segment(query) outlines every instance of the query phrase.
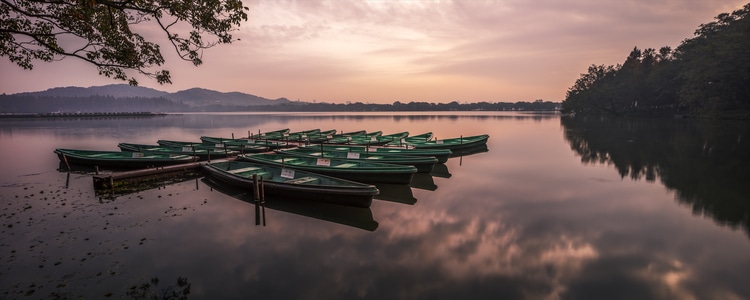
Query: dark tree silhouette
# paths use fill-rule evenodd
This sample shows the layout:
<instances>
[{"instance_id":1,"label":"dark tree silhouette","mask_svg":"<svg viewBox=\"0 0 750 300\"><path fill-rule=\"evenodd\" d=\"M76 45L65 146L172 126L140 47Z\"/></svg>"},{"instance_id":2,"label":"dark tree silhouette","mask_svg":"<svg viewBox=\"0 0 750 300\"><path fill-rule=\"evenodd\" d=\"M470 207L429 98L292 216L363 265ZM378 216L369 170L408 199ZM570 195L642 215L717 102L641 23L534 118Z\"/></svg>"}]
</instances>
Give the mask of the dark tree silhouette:
<instances>
[{"instance_id":1,"label":"dark tree silhouette","mask_svg":"<svg viewBox=\"0 0 750 300\"><path fill-rule=\"evenodd\" d=\"M750 43L750 4L746 4L742 9L717 16L715 21L700 26L693 38L684 40L677 48L663 47L659 50L634 48L621 66L591 66L587 73L583 74L568 91L561 111L582 114L641 115L661 115L688 114L712 117L723 116L750 118Z\"/></svg>"},{"instance_id":2,"label":"dark tree silhouette","mask_svg":"<svg viewBox=\"0 0 750 300\"><path fill-rule=\"evenodd\" d=\"M97 66L100 75L127 81L132 85L137 85L136 79L125 72L131 69L162 84L172 82L169 70L152 70L165 62L159 45L146 39L151 30L156 29L164 34L180 57L197 65L202 64L202 51L218 44L233 42L231 32L247 19L246 9L240 0L219 0L199 1L177 0L158 1L138 0L0 0L0 54L24 69L32 69L35 61L51 62L72 56Z\"/></svg>"}]
</instances>

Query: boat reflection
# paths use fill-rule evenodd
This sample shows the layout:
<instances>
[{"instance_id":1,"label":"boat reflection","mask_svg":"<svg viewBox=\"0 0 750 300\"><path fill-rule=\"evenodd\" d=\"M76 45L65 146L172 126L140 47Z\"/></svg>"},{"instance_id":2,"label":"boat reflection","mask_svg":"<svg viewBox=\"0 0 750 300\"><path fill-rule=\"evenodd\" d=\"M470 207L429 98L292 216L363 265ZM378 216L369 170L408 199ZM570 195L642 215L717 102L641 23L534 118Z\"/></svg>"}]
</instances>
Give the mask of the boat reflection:
<instances>
[{"instance_id":1,"label":"boat reflection","mask_svg":"<svg viewBox=\"0 0 750 300\"><path fill-rule=\"evenodd\" d=\"M434 182L433 175L426 173L416 173L412 180L410 184L411 187L426 190L433 191L437 189L437 185ZM445 164L440 164L443 165Z\"/></svg>"},{"instance_id":2,"label":"boat reflection","mask_svg":"<svg viewBox=\"0 0 750 300\"><path fill-rule=\"evenodd\" d=\"M464 148L456 150L454 150L450 157L454 158L455 157L460 157L467 156L480 153L488 152L489 150L486 144L482 144L474 147L468 148Z\"/></svg>"},{"instance_id":3,"label":"boat reflection","mask_svg":"<svg viewBox=\"0 0 750 300\"><path fill-rule=\"evenodd\" d=\"M374 200L375 199L411 205L413 205L418 201L413 195L410 185L404 184L395 184L377 183L376 186L380 192L378 195L374 196Z\"/></svg>"},{"instance_id":4,"label":"boat reflection","mask_svg":"<svg viewBox=\"0 0 750 300\"><path fill-rule=\"evenodd\" d=\"M272 197L266 196L262 207L263 223L265 226L265 208L294 214L357 228L369 231L377 230L379 223L373 219L372 211L368 208L362 208L338 205L321 202L304 201L279 197ZM241 189L216 182L208 178L204 177L201 181L212 189L231 197L255 205L257 205L252 191ZM256 207L256 224L260 223L258 214L261 210Z\"/></svg>"},{"instance_id":5,"label":"boat reflection","mask_svg":"<svg viewBox=\"0 0 750 300\"><path fill-rule=\"evenodd\" d=\"M202 173L195 171L187 171L184 172L150 176L145 177L119 181L110 188L94 188L94 192L100 203L111 201L123 196L149 190L166 188L167 186L195 179L197 188L198 184L197 180L203 176ZM68 172L68 177L71 175Z\"/></svg>"},{"instance_id":6,"label":"boat reflection","mask_svg":"<svg viewBox=\"0 0 750 300\"><path fill-rule=\"evenodd\" d=\"M443 178L449 178L453 175L449 172L447 165L443 164L436 164L433 170L430 174L432 176Z\"/></svg>"},{"instance_id":7,"label":"boat reflection","mask_svg":"<svg viewBox=\"0 0 750 300\"><path fill-rule=\"evenodd\" d=\"M60 161L57 170L59 172L70 172L80 174L93 174L99 171L97 167L88 165L71 164L67 165L62 161Z\"/></svg>"}]
</instances>

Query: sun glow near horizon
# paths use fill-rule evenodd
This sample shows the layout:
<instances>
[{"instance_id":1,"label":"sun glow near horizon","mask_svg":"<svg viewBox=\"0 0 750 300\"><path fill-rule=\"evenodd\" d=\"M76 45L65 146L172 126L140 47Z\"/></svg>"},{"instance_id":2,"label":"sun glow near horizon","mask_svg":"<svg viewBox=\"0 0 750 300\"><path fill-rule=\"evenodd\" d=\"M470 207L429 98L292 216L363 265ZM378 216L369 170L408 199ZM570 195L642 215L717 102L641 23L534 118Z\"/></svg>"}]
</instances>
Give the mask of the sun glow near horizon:
<instances>
[{"instance_id":1,"label":"sun glow near horizon","mask_svg":"<svg viewBox=\"0 0 750 300\"><path fill-rule=\"evenodd\" d=\"M161 45L168 63L164 67L172 72L173 84L161 86L146 78L139 78L140 85L170 92L199 87L226 92L237 91L274 99L283 97L311 101L342 103L348 101L380 103L409 100L413 101L448 102L563 100L567 90L591 64L615 65L622 62L633 47L646 48L675 47L701 24L709 22L718 14L742 7L743 1L729 0L716 3L693 0L678 2L654 2L639 0L626 3L611 1L592 3L578 0L561 3L536 3L521 1L401 1L393 0L371 1L337 0L284 1L252 0L244 4L250 8L249 20L233 34L239 41L205 50L203 65L195 67L170 53L171 48ZM34 71L23 70L5 60L1 60L0 92L11 93L42 90L62 86L86 86L121 83L98 75L94 67L72 59L50 64L37 62ZM77 76L60 76L73 71Z\"/></svg>"}]
</instances>

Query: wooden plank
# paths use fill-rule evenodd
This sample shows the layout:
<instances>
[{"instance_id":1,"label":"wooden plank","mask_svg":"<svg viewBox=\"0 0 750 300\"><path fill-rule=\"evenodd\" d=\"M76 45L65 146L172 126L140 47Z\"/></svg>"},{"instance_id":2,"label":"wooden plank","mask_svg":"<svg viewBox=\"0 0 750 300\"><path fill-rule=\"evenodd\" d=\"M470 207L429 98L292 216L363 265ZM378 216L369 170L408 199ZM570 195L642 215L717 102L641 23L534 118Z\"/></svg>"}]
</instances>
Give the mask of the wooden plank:
<instances>
[{"instance_id":1,"label":"wooden plank","mask_svg":"<svg viewBox=\"0 0 750 300\"><path fill-rule=\"evenodd\" d=\"M307 176L309 177L301 177L296 179L292 179L284 181L286 183L298 184L302 184L316 181L318 178Z\"/></svg>"},{"instance_id":2,"label":"wooden plank","mask_svg":"<svg viewBox=\"0 0 750 300\"><path fill-rule=\"evenodd\" d=\"M247 167L245 168L235 169L227 171L228 172L233 174L245 172L250 171L259 170L262 168L258 167Z\"/></svg>"},{"instance_id":3,"label":"wooden plank","mask_svg":"<svg viewBox=\"0 0 750 300\"><path fill-rule=\"evenodd\" d=\"M142 177L164 174L179 172L184 172L200 168L203 165L209 162L189 162L189 163L152 168L151 168L119 172L115 172L108 174L100 174L92 176L95 188L111 187L112 183L116 181L136 179ZM223 159L221 160L214 160L214 162L232 160L230 159Z\"/></svg>"}]
</instances>

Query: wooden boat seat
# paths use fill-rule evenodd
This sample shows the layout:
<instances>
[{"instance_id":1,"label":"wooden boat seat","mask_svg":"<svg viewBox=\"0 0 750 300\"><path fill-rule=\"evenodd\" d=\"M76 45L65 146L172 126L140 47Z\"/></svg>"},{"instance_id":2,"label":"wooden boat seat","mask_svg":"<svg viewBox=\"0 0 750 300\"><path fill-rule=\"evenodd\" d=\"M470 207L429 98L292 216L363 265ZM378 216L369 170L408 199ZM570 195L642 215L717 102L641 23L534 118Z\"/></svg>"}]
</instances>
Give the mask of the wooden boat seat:
<instances>
[{"instance_id":1,"label":"wooden boat seat","mask_svg":"<svg viewBox=\"0 0 750 300\"><path fill-rule=\"evenodd\" d=\"M272 173L263 171L264 172L260 172L256 173L259 180L261 179L265 180L269 180L269 179L273 178L273 174Z\"/></svg>"},{"instance_id":2,"label":"wooden boat seat","mask_svg":"<svg viewBox=\"0 0 750 300\"><path fill-rule=\"evenodd\" d=\"M297 159L293 157L288 157L290 158L277 159L273 161L281 163L283 162L284 163L290 162L298 160Z\"/></svg>"},{"instance_id":3,"label":"wooden boat seat","mask_svg":"<svg viewBox=\"0 0 750 300\"><path fill-rule=\"evenodd\" d=\"M229 170L228 173L236 174L238 173L242 173L250 171L258 170L262 169L259 167L248 167L244 168L237 169L231 170Z\"/></svg>"},{"instance_id":4,"label":"wooden boat seat","mask_svg":"<svg viewBox=\"0 0 750 300\"><path fill-rule=\"evenodd\" d=\"M348 168L353 167L357 165L356 163L346 163L338 165L334 166L337 168Z\"/></svg>"},{"instance_id":5,"label":"wooden boat seat","mask_svg":"<svg viewBox=\"0 0 750 300\"><path fill-rule=\"evenodd\" d=\"M312 177L299 177L301 178L292 179L284 181L286 183L297 184L301 184L314 182L318 180L318 178Z\"/></svg>"}]
</instances>

